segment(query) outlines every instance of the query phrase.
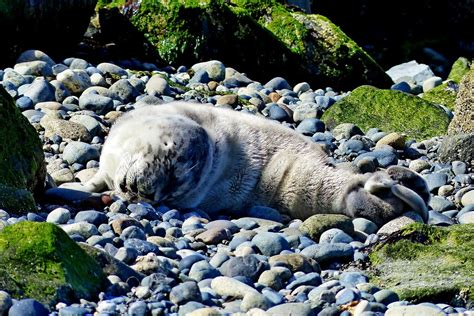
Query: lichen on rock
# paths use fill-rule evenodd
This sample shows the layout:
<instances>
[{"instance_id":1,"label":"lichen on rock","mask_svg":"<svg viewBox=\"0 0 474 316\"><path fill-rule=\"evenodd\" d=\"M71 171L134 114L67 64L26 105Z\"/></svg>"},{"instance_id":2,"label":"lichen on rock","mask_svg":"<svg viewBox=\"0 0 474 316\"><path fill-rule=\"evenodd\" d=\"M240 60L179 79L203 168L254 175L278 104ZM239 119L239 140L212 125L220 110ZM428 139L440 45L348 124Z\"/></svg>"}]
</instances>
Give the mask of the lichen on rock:
<instances>
[{"instance_id":1,"label":"lichen on rock","mask_svg":"<svg viewBox=\"0 0 474 316\"><path fill-rule=\"evenodd\" d=\"M474 225L470 224L439 227L416 223L403 228L400 232L393 234L385 241L377 245L369 255L371 264L370 275L370 282L382 287L391 289L399 295L400 299L415 302L427 301L448 303L457 306L461 305L472 306L474 298Z\"/></svg>"},{"instance_id":2,"label":"lichen on rock","mask_svg":"<svg viewBox=\"0 0 474 316\"><path fill-rule=\"evenodd\" d=\"M418 140L422 140L446 134L447 129L449 122L449 118L445 111L440 107L432 103L415 96L400 91L380 89L370 86L361 86L352 91L350 95L337 102L333 105L323 114L322 118L329 130L341 123L352 123L356 125L366 132L369 128L377 127L387 132L397 132L406 134L407 136Z\"/></svg>"},{"instance_id":3,"label":"lichen on rock","mask_svg":"<svg viewBox=\"0 0 474 316\"><path fill-rule=\"evenodd\" d=\"M54 224L30 222L25 221L6 227L0 231L0 288L8 292L15 298L33 298L49 306L53 306L58 302L73 303L81 298L90 299L100 291L108 283L99 265L88 255L60 228Z\"/></svg>"}]
</instances>

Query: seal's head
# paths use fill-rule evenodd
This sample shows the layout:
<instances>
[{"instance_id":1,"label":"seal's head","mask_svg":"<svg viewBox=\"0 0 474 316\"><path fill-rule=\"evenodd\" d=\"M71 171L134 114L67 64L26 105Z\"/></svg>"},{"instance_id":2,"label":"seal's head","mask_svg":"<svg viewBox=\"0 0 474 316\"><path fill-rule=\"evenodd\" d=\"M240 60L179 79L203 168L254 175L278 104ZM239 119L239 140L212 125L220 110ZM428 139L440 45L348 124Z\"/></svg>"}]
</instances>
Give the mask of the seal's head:
<instances>
[{"instance_id":1,"label":"seal's head","mask_svg":"<svg viewBox=\"0 0 474 316\"><path fill-rule=\"evenodd\" d=\"M121 135L121 151L115 175L113 175L115 192L123 198L130 201L165 202L169 205L173 205L178 201L197 188L201 179L208 173L212 163L212 145L206 131L191 119L178 115L147 118L140 121L136 126L124 124L120 130L128 136Z\"/></svg>"}]
</instances>

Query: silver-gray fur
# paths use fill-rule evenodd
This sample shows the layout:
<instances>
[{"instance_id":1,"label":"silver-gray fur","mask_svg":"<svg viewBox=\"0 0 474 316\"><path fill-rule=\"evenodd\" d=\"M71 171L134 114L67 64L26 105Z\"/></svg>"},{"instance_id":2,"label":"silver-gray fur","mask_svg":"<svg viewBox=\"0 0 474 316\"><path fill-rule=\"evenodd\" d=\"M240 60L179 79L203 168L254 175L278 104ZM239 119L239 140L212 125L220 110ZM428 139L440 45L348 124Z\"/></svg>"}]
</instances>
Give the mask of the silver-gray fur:
<instances>
[{"instance_id":1,"label":"silver-gray fur","mask_svg":"<svg viewBox=\"0 0 474 316\"><path fill-rule=\"evenodd\" d=\"M170 207L181 208L199 207L209 212L244 209L256 205L270 206L291 217L304 219L317 213L340 213L355 217L366 217L379 225L402 214L410 204L405 203L416 195L415 202L410 205L426 220L427 216L426 201L426 185L420 176L405 168L394 167L371 174L359 174L331 165L322 147L296 132L273 121L253 115L215 107L181 102L174 102L169 104L144 107L127 113L113 127L104 145L100 161L100 168L96 176L83 186L82 190L99 192L110 188L127 200L143 200L151 202L163 202ZM413 189L401 190L393 185L405 185ZM408 197L400 196L407 193Z\"/></svg>"}]
</instances>

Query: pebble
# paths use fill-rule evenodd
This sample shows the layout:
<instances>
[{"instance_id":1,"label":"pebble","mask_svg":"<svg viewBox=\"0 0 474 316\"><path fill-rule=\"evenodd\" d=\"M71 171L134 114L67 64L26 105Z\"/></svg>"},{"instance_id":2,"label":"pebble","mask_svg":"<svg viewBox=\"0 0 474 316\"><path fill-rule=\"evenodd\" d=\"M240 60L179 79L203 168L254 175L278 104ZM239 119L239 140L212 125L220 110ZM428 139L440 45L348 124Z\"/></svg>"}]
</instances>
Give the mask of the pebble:
<instances>
[{"instance_id":1,"label":"pebble","mask_svg":"<svg viewBox=\"0 0 474 316\"><path fill-rule=\"evenodd\" d=\"M461 204L464 206L473 205L474 203L474 190L472 190L467 192L462 196L461 200Z\"/></svg>"},{"instance_id":2,"label":"pebble","mask_svg":"<svg viewBox=\"0 0 474 316\"><path fill-rule=\"evenodd\" d=\"M57 135L64 139L68 139L73 140L87 142L91 141L91 135L85 126L77 123L60 119L52 119L48 114L41 119L40 124L44 127L45 131L44 136L50 138L54 137L54 135Z\"/></svg>"},{"instance_id":3,"label":"pebble","mask_svg":"<svg viewBox=\"0 0 474 316\"><path fill-rule=\"evenodd\" d=\"M79 99L79 105L80 109L85 110L90 110L98 113L99 114L105 114L110 111L114 108L114 102L112 98L98 94L92 93L81 94L81 96Z\"/></svg>"},{"instance_id":4,"label":"pebble","mask_svg":"<svg viewBox=\"0 0 474 316\"><path fill-rule=\"evenodd\" d=\"M343 231L337 228L333 228L328 230L321 234L319 241L320 244L329 243L349 243L353 241L353 238L347 234Z\"/></svg>"},{"instance_id":5,"label":"pebble","mask_svg":"<svg viewBox=\"0 0 474 316\"><path fill-rule=\"evenodd\" d=\"M7 313L10 308L13 304L13 302L11 296L7 292L0 290L0 315L7 315Z\"/></svg>"},{"instance_id":6,"label":"pebble","mask_svg":"<svg viewBox=\"0 0 474 316\"><path fill-rule=\"evenodd\" d=\"M124 76L128 76L128 75L127 71L120 67L114 64L105 62L97 65L97 69L102 72L102 73L120 77Z\"/></svg>"},{"instance_id":7,"label":"pebble","mask_svg":"<svg viewBox=\"0 0 474 316\"><path fill-rule=\"evenodd\" d=\"M65 307L60 309L59 312L59 316L84 316L88 314L90 312L86 309L81 307L75 306L67 306Z\"/></svg>"},{"instance_id":8,"label":"pebble","mask_svg":"<svg viewBox=\"0 0 474 316\"><path fill-rule=\"evenodd\" d=\"M258 295L256 294L260 294L252 287L233 278L225 276L219 276L214 278L211 282L211 287L213 291L217 294L224 297L229 297L242 298L248 293Z\"/></svg>"},{"instance_id":9,"label":"pebble","mask_svg":"<svg viewBox=\"0 0 474 316\"><path fill-rule=\"evenodd\" d=\"M250 254L250 255L238 257L233 257L228 260L221 265L219 269L222 275L230 277L243 276L253 280L256 280L260 274L262 272L267 269L268 265L265 261L260 260L256 255Z\"/></svg>"},{"instance_id":10,"label":"pebble","mask_svg":"<svg viewBox=\"0 0 474 316\"><path fill-rule=\"evenodd\" d=\"M392 165L397 165L398 161L398 157L397 156L393 151L385 149L378 149L371 152L364 153L358 156L354 161L355 165L360 160L367 157L372 157L376 159L378 166L383 167L381 168L386 168Z\"/></svg>"},{"instance_id":11,"label":"pebble","mask_svg":"<svg viewBox=\"0 0 474 316\"><path fill-rule=\"evenodd\" d=\"M67 234L71 236L76 234L81 236L85 239L87 239L92 236L94 235L98 235L98 230L96 226L92 224L85 222L79 222L75 223L67 224L60 226Z\"/></svg>"},{"instance_id":12,"label":"pebble","mask_svg":"<svg viewBox=\"0 0 474 316\"><path fill-rule=\"evenodd\" d=\"M295 280L288 284L286 288L290 290L293 290L300 286L306 285L311 286L318 286L322 284L322 279L318 273L314 272L312 272L299 277L295 279Z\"/></svg>"},{"instance_id":13,"label":"pebble","mask_svg":"<svg viewBox=\"0 0 474 316\"><path fill-rule=\"evenodd\" d=\"M391 303L399 301L399 297L398 294L393 291L384 289L385 290L376 291L378 292L374 293L374 298L376 301L385 305L389 305Z\"/></svg>"},{"instance_id":14,"label":"pebble","mask_svg":"<svg viewBox=\"0 0 474 316\"><path fill-rule=\"evenodd\" d=\"M467 212L459 216L458 217L458 222L461 224L473 224L474 222L474 212L470 211L472 212Z\"/></svg>"},{"instance_id":15,"label":"pebble","mask_svg":"<svg viewBox=\"0 0 474 316\"><path fill-rule=\"evenodd\" d=\"M324 132L325 130L325 126L324 122L318 119L314 118L304 118L300 123L296 129L296 130L304 135L312 136L314 134L318 132Z\"/></svg>"},{"instance_id":16,"label":"pebble","mask_svg":"<svg viewBox=\"0 0 474 316\"><path fill-rule=\"evenodd\" d=\"M377 232L378 228L376 224L369 220L364 218L356 218L351 222L353 222L354 230L363 232L370 235L371 234Z\"/></svg>"},{"instance_id":17,"label":"pebble","mask_svg":"<svg viewBox=\"0 0 474 316\"><path fill-rule=\"evenodd\" d=\"M33 299L27 298L28 299L23 299L16 302L11 307L8 312L8 316L25 315L44 316L48 316L49 314L48 310L39 302Z\"/></svg>"},{"instance_id":18,"label":"pebble","mask_svg":"<svg viewBox=\"0 0 474 316\"><path fill-rule=\"evenodd\" d=\"M180 284L172 288L169 295L170 301L178 305L184 304L190 301L194 301L199 302L201 301L201 293L196 283L197 282L188 281Z\"/></svg>"},{"instance_id":19,"label":"pebble","mask_svg":"<svg viewBox=\"0 0 474 316\"><path fill-rule=\"evenodd\" d=\"M435 305L426 306L428 305L418 304L419 305L398 306L392 307L388 309L385 314L387 316L406 316L410 315L425 316L438 316L447 315L442 311L443 310Z\"/></svg>"},{"instance_id":20,"label":"pebble","mask_svg":"<svg viewBox=\"0 0 474 316\"><path fill-rule=\"evenodd\" d=\"M269 118L280 122L285 122L290 121L290 117L287 112L278 105L276 104L271 104L268 111L269 113Z\"/></svg>"},{"instance_id":21,"label":"pebble","mask_svg":"<svg viewBox=\"0 0 474 316\"><path fill-rule=\"evenodd\" d=\"M182 210L116 200L105 208L87 207L71 211L57 205L47 205L38 213L29 213L24 216L0 213L0 227L23 220L46 221L58 224L75 240L103 249L123 265L108 278L114 285L90 301L71 305L60 303L51 312L57 315L107 314L152 315L216 315L222 313L246 313L253 315L313 314L320 311L320 315L340 314L348 316L349 310L341 311L338 306L352 304L355 315L378 315L404 304L394 292L368 285L366 276L358 272L342 272L340 264L368 257L360 248L380 240L382 234L396 231L409 222L422 221L417 214L407 214L380 227L363 218L334 218L328 221L319 216L287 223L287 218L275 209L259 206L244 210L240 216L221 214L206 214L204 210ZM472 177L467 163L459 161L443 164L436 160L440 139L426 140L420 143L405 139L402 133L369 129L366 135L354 124L341 124L329 132L319 117L335 102L345 96L330 89L312 89L307 82L299 83L292 88L284 78L276 77L263 85L216 60L197 64L188 75L186 67L165 67L160 72L156 66L149 64L142 66L156 72L135 73L124 68L132 69L135 62L93 65L81 58L68 58L58 65L43 53L30 53L34 58L19 61L14 69L0 70L0 77L25 117L40 130L49 172L56 183L75 181L85 182L98 170L100 149L112 123L124 112L135 107L155 105L178 99L207 103L264 115L297 130L331 150L332 162L350 161L363 172L374 172L376 168L399 164L424 175L433 194L430 203L430 224L474 223L470 197ZM47 198L61 196L68 201L101 199L99 194L75 193L65 189L56 188L48 190ZM391 88L412 93L438 78L431 77L415 86L401 80ZM143 274L132 277L121 270L130 267ZM463 311L448 305L438 305L446 311ZM6 301L0 290L0 315ZM188 91L170 85L171 81L183 85ZM458 212L460 205L468 205Z\"/></svg>"},{"instance_id":22,"label":"pebble","mask_svg":"<svg viewBox=\"0 0 474 316\"><path fill-rule=\"evenodd\" d=\"M92 85L91 81L89 76L85 70L72 70L68 69L63 71L56 76L56 79L64 85L71 93L75 94L79 94L83 92Z\"/></svg>"},{"instance_id":23,"label":"pebble","mask_svg":"<svg viewBox=\"0 0 474 316\"><path fill-rule=\"evenodd\" d=\"M70 164L79 163L84 164L91 160L96 160L99 158L100 154L99 150L95 147L84 142L71 142L64 148L63 155L63 159Z\"/></svg>"},{"instance_id":24,"label":"pebble","mask_svg":"<svg viewBox=\"0 0 474 316\"><path fill-rule=\"evenodd\" d=\"M437 172L439 173L434 173L423 175L423 177L427 184L430 192L434 192L442 186L446 184L447 184L448 178L447 174Z\"/></svg>"},{"instance_id":25,"label":"pebble","mask_svg":"<svg viewBox=\"0 0 474 316\"><path fill-rule=\"evenodd\" d=\"M46 219L47 222L58 224L66 224L70 219L71 218L71 214L69 210L65 208L60 207L55 209L49 213Z\"/></svg>"},{"instance_id":26,"label":"pebble","mask_svg":"<svg viewBox=\"0 0 474 316\"><path fill-rule=\"evenodd\" d=\"M293 272L300 271L306 273L316 272L320 273L320 267L316 261L301 254L295 253L290 254L282 254L273 256L269 258L269 264L272 266L276 266L280 267L283 266L289 268Z\"/></svg>"},{"instance_id":27,"label":"pebble","mask_svg":"<svg viewBox=\"0 0 474 316\"><path fill-rule=\"evenodd\" d=\"M285 250L289 250L290 246L287 240L282 236L280 234L268 232L261 232L256 235L252 240L252 241L262 254L266 256L271 256L276 255L280 253Z\"/></svg>"},{"instance_id":28,"label":"pebble","mask_svg":"<svg viewBox=\"0 0 474 316\"><path fill-rule=\"evenodd\" d=\"M406 137L401 134L395 132L386 135L376 142L376 148L379 148L384 145L388 145L396 149L400 149L400 150L404 149L406 139L404 138Z\"/></svg>"},{"instance_id":29,"label":"pebble","mask_svg":"<svg viewBox=\"0 0 474 316\"><path fill-rule=\"evenodd\" d=\"M159 247L152 243L147 241L135 238L130 238L124 241L124 247L136 249L138 253L138 255L143 256L151 252L151 253L160 254L161 252L159 249Z\"/></svg>"},{"instance_id":30,"label":"pebble","mask_svg":"<svg viewBox=\"0 0 474 316\"><path fill-rule=\"evenodd\" d=\"M192 265L189 273L189 277L194 280L198 282L207 279L218 277L218 276L222 274L217 269L212 266L206 260L202 260L197 262Z\"/></svg>"},{"instance_id":31,"label":"pebble","mask_svg":"<svg viewBox=\"0 0 474 316\"><path fill-rule=\"evenodd\" d=\"M389 235L400 230L404 227L410 224L417 222L422 223L424 222L420 215L414 212L408 212L406 213L405 213L401 216L390 221L382 226L377 232L377 234L382 235Z\"/></svg>"},{"instance_id":32,"label":"pebble","mask_svg":"<svg viewBox=\"0 0 474 316\"><path fill-rule=\"evenodd\" d=\"M271 90L271 91L275 91L285 89L292 89L288 82L283 78L281 77L276 77L268 81L264 86L265 88Z\"/></svg>"},{"instance_id":33,"label":"pebble","mask_svg":"<svg viewBox=\"0 0 474 316\"><path fill-rule=\"evenodd\" d=\"M272 307L266 311L267 314L272 316L287 315L310 316L314 315L310 305L309 304L299 303L287 303L283 304Z\"/></svg>"},{"instance_id":34,"label":"pebble","mask_svg":"<svg viewBox=\"0 0 474 316\"><path fill-rule=\"evenodd\" d=\"M190 68L196 73L201 70L205 71L207 74L209 79L212 80L219 82L225 79L225 67L223 63L219 61L215 60L210 60L212 61L208 61L195 64Z\"/></svg>"},{"instance_id":35,"label":"pebble","mask_svg":"<svg viewBox=\"0 0 474 316\"><path fill-rule=\"evenodd\" d=\"M439 212L439 213L452 209L456 208L455 207L454 203L447 199L440 196L433 196L430 200L428 205L435 211Z\"/></svg>"},{"instance_id":36,"label":"pebble","mask_svg":"<svg viewBox=\"0 0 474 316\"><path fill-rule=\"evenodd\" d=\"M353 248L349 245L344 243L333 243L331 244L318 244L307 247L301 251L301 255L302 254L311 258L315 260L320 263L327 262L333 260L335 261L340 260L348 260L353 257L354 252Z\"/></svg>"},{"instance_id":37,"label":"pebble","mask_svg":"<svg viewBox=\"0 0 474 316\"><path fill-rule=\"evenodd\" d=\"M171 92L168 82L160 75L155 75L150 78L146 84L145 88L145 92L146 92L151 95L157 94L160 95L169 95Z\"/></svg>"},{"instance_id":38,"label":"pebble","mask_svg":"<svg viewBox=\"0 0 474 316\"><path fill-rule=\"evenodd\" d=\"M337 306L338 305L345 305L351 302L356 301L359 299L359 295L349 288L345 288L338 292L337 293L335 297Z\"/></svg>"},{"instance_id":39,"label":"pebble","mask_svg":"<svg viewBox=\"0 0 474 316\"><path fill-rule=\"evenodd\" d=\"M37 79L32 82L24 91L23 96L28 97L35 104L41 102L51 101L55 101L55 90L53 86L47 81L43 79Z\"/></svg>"},{"instance_id":40,"label":"pebble","mask_svg":"<svg viewBox=\"0 0 474 316\"><path fill-rule=\"evenodd\" d=\"M362 283L366 283L368 282L368 278L366 276L359 272L343 272L339 277L339 282L343 285L347 287L355 287L359 284Z\"/></svg>"}]
</instances>

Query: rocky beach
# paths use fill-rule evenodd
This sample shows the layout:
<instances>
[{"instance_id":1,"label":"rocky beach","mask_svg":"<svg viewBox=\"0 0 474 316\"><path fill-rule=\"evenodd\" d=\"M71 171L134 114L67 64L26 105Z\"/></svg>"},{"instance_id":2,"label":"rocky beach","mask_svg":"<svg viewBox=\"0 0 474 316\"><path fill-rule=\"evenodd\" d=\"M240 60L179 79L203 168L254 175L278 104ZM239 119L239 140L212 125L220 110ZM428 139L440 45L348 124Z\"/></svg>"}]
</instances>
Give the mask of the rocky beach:
<instances>
[{"instance_id":1,"label":"rocky beach","mask_svg":"<svg viewBox=\"0 0 474 316\"><path fill-rule=\"evenodd\" d=\"M304 65L313 63L308 59L295 70L306 69L298 81L298 72L268 66L258 73L263 61L257 59L243 67L238 55L235 60L211 58L203 50L197 62L181 64L169 59L187 51L164 48L160 64L135 58L92 61L81 55L58 59L44 50L26 49L15 57L15 61L0 71L0 315L256 315L474 315L474 67L470 58L460 57L442 74L421 61L408 61L383 69L351 40L352 56L336 61L351 64L343 75L344 66L323 73ZM334 214L316 214L304 220L292 219L269 207L259 206L236 213L212 213L205 209L174 209L164 204L133 203L102 194L66 190L61 185L73 182L87 182L98 170L101 151L111 127L125 112L180 100L192 103L197 107L208 104L274 120L324 146L333 164L361 173L369 173L396 165L407 167L424 177L430 193L428 222L408 207L403 215L380 226L367 219ZM330 27L327 20L297 11L290 15L309 28ZM308 46L293 45L293 54L309 55ZM268 21L268 30L273 31L279 26ZM290 68L297 61L288 55ZM134 22L145 13L137 11ZM277 57L262 54L260 59Z\"/></svg>"}]
</instances>

